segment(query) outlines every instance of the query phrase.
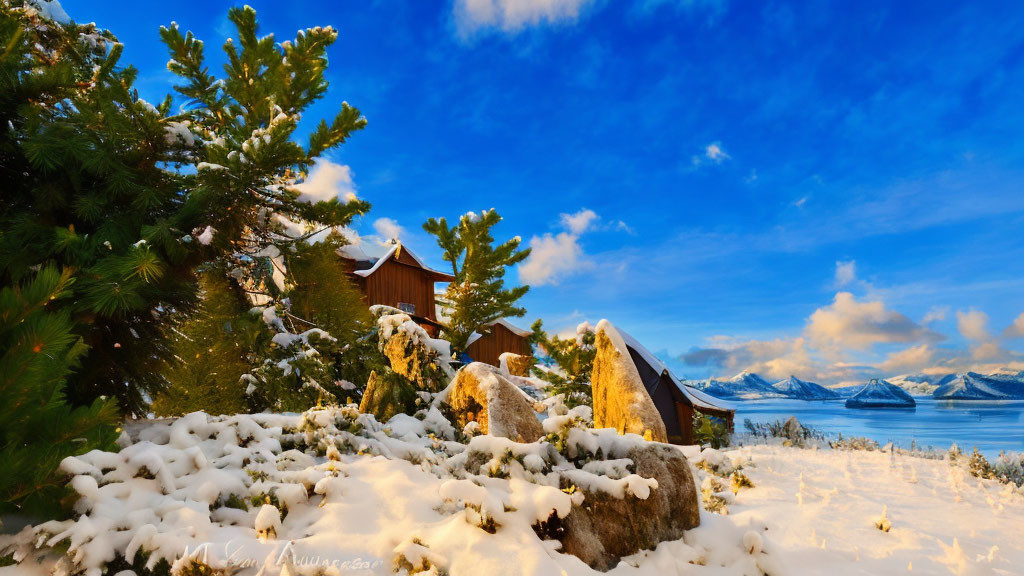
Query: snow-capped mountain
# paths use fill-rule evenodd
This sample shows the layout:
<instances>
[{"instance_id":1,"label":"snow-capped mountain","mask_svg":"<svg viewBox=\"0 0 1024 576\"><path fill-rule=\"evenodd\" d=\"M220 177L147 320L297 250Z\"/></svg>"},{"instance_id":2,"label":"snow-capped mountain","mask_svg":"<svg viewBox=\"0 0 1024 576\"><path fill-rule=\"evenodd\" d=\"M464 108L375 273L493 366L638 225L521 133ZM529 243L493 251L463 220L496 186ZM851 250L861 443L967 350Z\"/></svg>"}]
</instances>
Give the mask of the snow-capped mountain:
<instances>
[{"instance_id":1,"label":"snow-capped mountain","mask_svg":"<svg viewBox=\"0 0 1024 576\"><path fill-rule=\"evenodd\" d=\"M841 398L839 394L816 383L801 380L791 375L790 377L774 384L772 387L779 392L790 398L808 400L829 400Z\"/></svg>"},{"instance_id":2,"label":"snow-capped mountain","mask_svg":"<svg viewBox=\"0 0 1024 576\"><path fill-rule=\"evenodd\" d=\"M886 378L886 381L903 389L913 396L931 396L937 388L948 383L956 378L956 374L935 374L916 373L912 374L907 374Z\"/></svg>"},{"instance_id":3,"label":"snow-capped mountain","mask_svg":"<svg viewBox=\"0 0 1024 576\"><path fill-rule=\"evenodd\" d=\"M1003 372L986 375L971 372L957 376L935 390L933 396L938 399L973 400L1009 400L1024 399L1024 372L1013 374Z\"/></svg>"},{"instance_id":4,"label":"snow-capped mountain","mask_svg":"<svg viewBox=\"0 0 1024 576\"><path fill-rule=\"evenodd\" d=\"M786 396L774 388L768 381L756 374L745 371L726 381L711 379L698 383L697 387L710 395L721 398L736 399L781 398Z\"/></svg>"},{"instance_id":5,"label":"snow-capped mountain","mask_svg":"<svg viewBox=\"0 0 1024 576\"><path fill-rule=\"evenodd\" d=\"M901 388L884 380L872 379L869 383L846 401L846 408L910 408L916 406L916 402L911 395Z\"/></svg>"}]
</instances>

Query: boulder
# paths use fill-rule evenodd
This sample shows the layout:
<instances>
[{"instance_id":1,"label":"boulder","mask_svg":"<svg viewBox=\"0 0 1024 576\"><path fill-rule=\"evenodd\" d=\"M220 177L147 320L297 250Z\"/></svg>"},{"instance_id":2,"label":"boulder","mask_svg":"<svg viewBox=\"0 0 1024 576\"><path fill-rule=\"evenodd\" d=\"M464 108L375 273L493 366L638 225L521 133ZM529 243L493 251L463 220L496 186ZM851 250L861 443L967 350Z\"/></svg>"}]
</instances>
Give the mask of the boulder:
<instances>
[{"instance_id":1,"label":"boulder","mask_svg":"<svg viewBox=\"0 0 1024 576\"><path fill-rule=\"evenodd\" d=\"M415 323L408 315L401 313L388 313L393 309L377 306L375 312L381 314L377 320L379 335L379 348L388 360L392 371L412 382L416 389L433 392L439 391L452 375L448 366L450 352L449 343L443 340L431 338L422 327Z\"/></svg>"},{"instance_id":2,"label":"boulder","mask_svg":"<svg viewBox=\"0 0 1024 576\"><path fill-rule=\"evenodd\" d=\"M594 569L606 571L616 566L621 558L645 550L654 549L660 542L680 539L685 531L699 526L700 520L697 488L687 460L680 450L664 444L641 443L623 455L608 455L618 457L627 457L633 461L636 475L657 480L658 485L645 500L628 495L620 499L592 489L581 488L584 498L582 505L573 507L563 521L562 551L578 557Z\"/></svg>"},{"instance_id":3,"label":"boulder","mask_svg":"<svg viewBox=\"0 0 1024 576\"><path fill-rule=\"evenodd\" d=\"M615 428L620 433L634 433L656 442L667 442L666 427L656 407L650 398L621 336L611 324L602 319L596 330L596 352L591 379L595 428Z\"/></svg>"},{"instance_id":4,"label":"boulder","mask_svg":"<svg viewBox=\"0 0 1024 576\"><path fill-rule=\"evenodd\" d=\"M499 369L483 363L475 362L459 370L447 393L447 401L453 410L458 428L463 428L470 422L475 421L479 425L481 433L508 438L518 442L535 442L543 436L544 432L530 401L519 389L500 373Z\"/></svg>"},{"instance_id":5,"label":"boulder","mask_svg":"<svg viewBox=\"0 0 1024 576\"><path fill-rule=\"evenodd\" d=\"M530 376L530 369L533 365L535 361L533 357L521 355L509 352L505 352L499 356L499 361L502 368L509 374L513 376L526 377Z\"/></svg>"},{"instance_id":6,"label":"boulder","mask_svg":"<svg viewBox=\"0 0 1024 576\"><path fill-rule=\"evenodd\" d=\"M782 431L785 438L792 440L802 440L804 435L804 429L795 416L792 416L784 422Z\"/></svg>"},{"instance_id":7,"label":"boulder","mask_svg":"<svg viewBox=\"0 0 1024 576\"><path fill-rule=\"evenodd\" d=\"M372 414L378 422L386 422L399 413L412 414L416 408L416 391L409 382L393 373L379 375L374 371L370 375L358 409L362 413Z\"/></svg>"}]
</instances>

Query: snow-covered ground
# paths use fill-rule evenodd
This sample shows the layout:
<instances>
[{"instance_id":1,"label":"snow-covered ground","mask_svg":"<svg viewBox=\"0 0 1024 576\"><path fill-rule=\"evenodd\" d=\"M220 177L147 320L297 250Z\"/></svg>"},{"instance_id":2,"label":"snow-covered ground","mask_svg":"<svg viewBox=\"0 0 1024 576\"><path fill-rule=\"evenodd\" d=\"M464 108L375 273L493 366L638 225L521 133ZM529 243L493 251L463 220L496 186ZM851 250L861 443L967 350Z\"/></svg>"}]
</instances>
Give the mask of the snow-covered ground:
<instances>
[{"instance_id":1,"label":"snow-covered ground","mask_svg":"<svg viewBox=\"0 0 1024 576\"><path fill-rule=\"evenodd\" d=\"M731 451L731 459L746 463L743 470L756 487L740 491L729 510L731 520L739 525L767 525L766 538L774 543L788 574L826 574L833 576L860 574L1024 574L1024 491L970 475L962 465L951 466L949 462L875 451L812 450L760 445ZM875 527L884 510L892 528L887 533Z\"/></svg>"},{"instance_id":2,"label":"snow-covered ground","mask_svg":"<svg viewBox=\"0 0 1024 576\"><path fill-rule=\"evenodd\" d=\"M57 567L100 575L100 567L117 556L146 551L151 561L180 559L186 549L212 566L231 566L243 574L317 574L313 562L332 565L324 574L391 574L396 568L454 575L594 574L581 560L557 552L558 542L541 540L530 526L553 513L563 517L580 497L558 489L556 469L567 469L576 485L589 484L622 498L644 498L651 485L625 470L621 460L596 461L578 469L559 457L550 443L520 444L482 435L465 444L450 440L454 431L435 409L421 413L422 421L402 414L383 426L349 408L296 415L258 415L211 419L201 414L143 429L117 454L95 452L66 462L64 467L77 475L71 485L82 495L79 520L47 524L0 544L20 543L19 554L32 553L34 543L69 544L74 563ZM1024 557L1024 491L969 476L963 464L888 453L757 445L719 451L686 448L699 489L725 503L727 515L701 511L701 525L682 538L625 559L611 574L829 574L1021 574ZM570 417L552 417L544 428L561 433L568 450L614 450L617 444L643 442L636 436L568 428ZM42 563L0 568L0 575L48 574L57 557L50 555ZM731 493L729 474L738 467L753 485Z\"/></svg>"}]
</instances>

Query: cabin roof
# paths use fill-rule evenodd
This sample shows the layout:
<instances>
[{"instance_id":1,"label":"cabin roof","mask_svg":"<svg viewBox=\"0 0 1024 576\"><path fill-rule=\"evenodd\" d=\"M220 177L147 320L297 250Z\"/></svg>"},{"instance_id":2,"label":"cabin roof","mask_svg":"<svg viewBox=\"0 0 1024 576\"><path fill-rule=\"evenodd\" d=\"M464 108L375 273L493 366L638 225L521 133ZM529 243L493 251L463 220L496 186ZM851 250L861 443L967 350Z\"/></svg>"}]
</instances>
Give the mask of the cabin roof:
<instances>
[{"instance_id":1,"label":"cabin roof","mask_svg":"<svg viewBox=\"0 0 1024 576\"><path fill-rule=\"evenodd\" d=\"M638 355L655 371L668 377L680 392L690 400L695 407L718 411L732 411L731 409L717 404L717 400L701 391L685 384L672 374L665 364L655 356L634 338L623 330L616 328L627 346Z\"/></svg>"},{"instance_id":2,"label":"cabin roof","mask_svg":"<svg viewBox=\"0 0 1024 576\"><path fill-rule=\"evenodd\" d=\"M398 254L400 249L411 258L421 268L433 276L435 282L450 282L454 281L454 277L450 274L432 269L427 266L410 250L400 243L396 243L388 249L386 253L374 261L368 258L364 259L357 257L363 251L355 246L356 250L345 250L350 247L344 247L338 252L341 257L357 261L357 268L361 264L365 266L363 269L356 269L353 273L364 278L368 277L377 271L384 263L393 258Z\"/></svg>"},{"instance_id":3,"label":"cabin roof","mask_svg":"<svg viewBox=\"0 0 1024 576\"><path fill-rule=\"evenodd\" d=\"M501 325L516 335L524 338L529 336L533 332L518 327L512 324L505 319L501 318L485 324L487 326ZM473 332L467 341L467 346L468 346L480 339L483 335L477 332Z\"/></svg>"}]
</instances>

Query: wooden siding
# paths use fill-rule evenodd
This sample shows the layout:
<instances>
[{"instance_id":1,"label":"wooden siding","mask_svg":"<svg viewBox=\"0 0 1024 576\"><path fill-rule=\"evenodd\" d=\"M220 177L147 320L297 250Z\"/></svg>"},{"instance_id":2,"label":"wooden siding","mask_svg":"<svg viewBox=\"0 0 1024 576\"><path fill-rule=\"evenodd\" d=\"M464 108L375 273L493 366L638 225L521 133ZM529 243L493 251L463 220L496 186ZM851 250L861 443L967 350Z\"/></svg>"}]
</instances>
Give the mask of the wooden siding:
<instances>
[{"instance_id":1,"label":"wooden siding","mask_svg":"<svg viewBox=\"0 0 1024 576\"><path fill-rule=\"evenodd\" d=\"M491 333L483 335L469 346L466 352L474 361L482 362L496 366L499 366L499 357L502 353L509 352L526 356L532 355L532 350L526 338L517 334L500 324L490 326Z\"/></svg>"},{"instance_id":2,"label":"wooden siding","mask_svg":"<svg viewBox=\"0 0 1024 576\"><path fill-rule=\"evenodd\" d=\"M405 264L401 260L389 259L368 277L356 275L352 276L361 290L368 305L385 305L397 308L399 303L407 303L415 306L415 315L437 322L434 298L434 279L432 273L417 266Z\"/></svg>"}]
</instances>

